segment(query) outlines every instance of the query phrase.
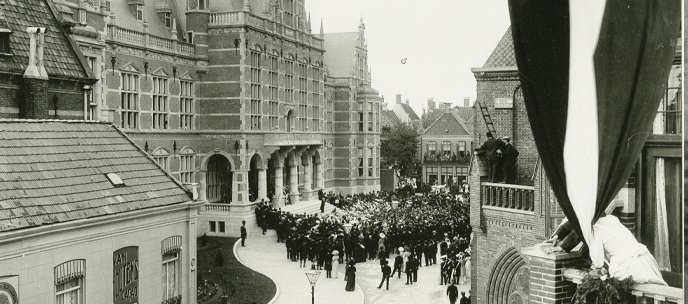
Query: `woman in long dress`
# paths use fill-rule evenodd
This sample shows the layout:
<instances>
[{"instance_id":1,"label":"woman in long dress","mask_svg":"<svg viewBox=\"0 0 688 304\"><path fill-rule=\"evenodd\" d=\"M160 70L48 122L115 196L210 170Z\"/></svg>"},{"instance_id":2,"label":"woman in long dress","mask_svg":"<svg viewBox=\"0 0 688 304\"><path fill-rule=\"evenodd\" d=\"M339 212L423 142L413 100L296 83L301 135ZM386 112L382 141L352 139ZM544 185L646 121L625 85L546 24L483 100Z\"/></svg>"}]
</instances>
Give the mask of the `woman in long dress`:
<instances>
[{"instance_id":1,"label":"woman in long dress","mask_svg":"<svg viewBox=\"0 0 688 304\"><path fill-rule=\"evenodd\" d=\"M346 269L347 275L347 283L345 289L347 291L354 291L355 287L356 271L355 262L351 261L347 266L347 271Z\"/></svg>"},{"instance_id":2,"label":"woman in long dress","mask_svg":"<svg viewBox=\"0 0 688 304\"><path fill-rule=\"evenodd\" d=\"M339 260L339 252L336 250L335 250L331 253L333 254L332 261L332 271L331 269L333 279L337 279L338 278Z\"/></svg>"}]
</instances>

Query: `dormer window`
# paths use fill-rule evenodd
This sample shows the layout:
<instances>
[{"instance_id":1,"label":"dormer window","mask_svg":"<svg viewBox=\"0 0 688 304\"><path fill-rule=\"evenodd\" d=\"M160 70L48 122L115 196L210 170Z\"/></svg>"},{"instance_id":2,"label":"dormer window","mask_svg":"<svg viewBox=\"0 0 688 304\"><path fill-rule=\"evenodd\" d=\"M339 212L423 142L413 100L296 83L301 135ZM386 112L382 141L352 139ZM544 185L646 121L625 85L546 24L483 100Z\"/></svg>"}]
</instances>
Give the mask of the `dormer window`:
<instances>
[{"instance_id":1,"label":"dormer window","mask_svg":"<svg viewBox=\"0 0 688 304\"><path fill-rule=\"evenodd\" d=\"M164 12L164 19L165 25L167 28L171 28L172 26L172 21L171 14L170 12L166 12L165 14Z\"/></svg>"},{"instance_id":2,"label":"dormer window","mask_svg":"<svg viewBox=\"0 0 688 304\"><path fill-rule=\"evenodd\" d=\"M0 54L11 54L10 45L10 39L11 31L7 29L1 29L0 27Z\"/></svg>"},{"instance_id":3,"label":"dormer window","mask_svg":"<svg viewBox=\"0 0 688 304\"><path fill-rule=\"evenodd\" d=\"M136 16L137 20L142 21L143 21L143 5L136 5Z\"/></svg>"}]
</instances>

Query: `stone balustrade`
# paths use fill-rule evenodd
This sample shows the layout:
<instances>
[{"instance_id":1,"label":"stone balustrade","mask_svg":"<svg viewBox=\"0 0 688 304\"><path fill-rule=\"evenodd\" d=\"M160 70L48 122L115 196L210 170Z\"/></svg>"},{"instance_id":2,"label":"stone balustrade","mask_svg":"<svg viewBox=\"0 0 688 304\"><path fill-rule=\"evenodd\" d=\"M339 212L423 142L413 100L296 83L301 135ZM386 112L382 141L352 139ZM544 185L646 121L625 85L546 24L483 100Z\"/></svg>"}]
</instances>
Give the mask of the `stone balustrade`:
<instances>
[{"instance_id":1,"label":"stone balustrade","mask_svg":"<svg viewBox=\"0 0 688 304\"><path fill-rule=\"evenodd\" d=\"M105 39L115 42L126 45L138 47L142 47L146 49L161 51L177 55L188 56L194 56L195 52L195 48L193 44L188 43L174 39L155 36L148 33L140 32L127 29L114 25L108 25L107 38Z\"/></svg>"},{"instance_id":2,"label":"stone balustrade","mask_svg":"<svg viewBox=\"0 0 688 304\"><path fill-rule=\"evenodd\" d=\"M527 186L486 182L481 184L481 201L483 206L488 206L511 209L532 212L534 209L534 186Z\"/></svg>"}]
</instances>

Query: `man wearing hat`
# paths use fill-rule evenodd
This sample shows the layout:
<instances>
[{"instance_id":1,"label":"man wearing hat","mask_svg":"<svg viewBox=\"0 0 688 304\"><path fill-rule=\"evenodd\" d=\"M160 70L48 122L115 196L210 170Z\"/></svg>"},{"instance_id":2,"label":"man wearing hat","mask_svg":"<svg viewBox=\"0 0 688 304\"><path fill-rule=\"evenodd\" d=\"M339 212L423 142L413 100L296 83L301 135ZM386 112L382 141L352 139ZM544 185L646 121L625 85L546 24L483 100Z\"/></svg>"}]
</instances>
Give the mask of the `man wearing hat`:
<instances>
[{"instance_id":1,"label":"man wearing hat","mask_svg":"<svg viewBox=\"0 0 688 304\"><path fill-rule=\"evenodd\" d=\"M473 153L479 155L483 155L485 159L488 172L488 178L490 182L497 182L496 177L498 166L500 160L501 154L503 151L504 143L501 141L494 138L491 132L487 132L486 135L488 139Z\"/></svg>"},{"instance_id":2,"label":"man wearing hat","mask_svg":"<svg viewBox=\"0 0 688 304\"><path fill-rule=\"evenodd\" d=\"M245 247L245 240L247 237L247 231L245 226L246 222L245 220L242 220L242 225L240 229L241 242L241 246L244 247Z\"/></svg>"},{"instance_id":3,"label":"man wearing hat","mask_svg":"<svg viewBox=\"0 0 688 304\"><path fill-rule=\"evenodd\" d=\"M504 182L508 184L515 184L516 166L516 160L519 154L519 153L511 143L511 140L509 136L504 136L503 139L505 143L504 147L502 150L502 156L504 167Z\"/></svg>"},{"instance_id":4,"label":"man wearing hat","mask_svg":"<svg viewBox=\"0 0 688 304\"><path fill-rule=\"evenodd\" d=\"M395 258L394 263L394 267L393 271L391 275L392 277L398 270L398 278L400 278L402 272L402 268L404 261L402 255L404 251L404 249L403 247L399 247L399 253Z\"/></svg>"}]
</instances>

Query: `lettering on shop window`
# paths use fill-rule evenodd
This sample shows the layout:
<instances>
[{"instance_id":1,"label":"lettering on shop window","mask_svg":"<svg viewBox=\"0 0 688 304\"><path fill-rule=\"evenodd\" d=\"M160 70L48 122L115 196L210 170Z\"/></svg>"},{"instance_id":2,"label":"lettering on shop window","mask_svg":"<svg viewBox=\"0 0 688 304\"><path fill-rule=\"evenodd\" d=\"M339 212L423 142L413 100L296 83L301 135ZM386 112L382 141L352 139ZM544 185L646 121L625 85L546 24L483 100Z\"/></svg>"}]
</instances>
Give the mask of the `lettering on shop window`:
<instances>
[{"instance_id":1,"label":"lettering on shop window","mask_svg":"<svg viewBox=\"0 0 688 304\"><path fill-rule=\"evenodd\" d=\"M138 287L139 271L138 246L129 246L118 250L113 253L113 282L114 304L138 304Z\"/></svg>"}]
</instances>

